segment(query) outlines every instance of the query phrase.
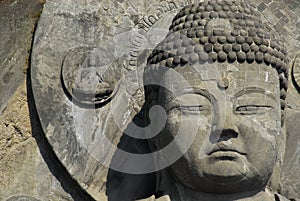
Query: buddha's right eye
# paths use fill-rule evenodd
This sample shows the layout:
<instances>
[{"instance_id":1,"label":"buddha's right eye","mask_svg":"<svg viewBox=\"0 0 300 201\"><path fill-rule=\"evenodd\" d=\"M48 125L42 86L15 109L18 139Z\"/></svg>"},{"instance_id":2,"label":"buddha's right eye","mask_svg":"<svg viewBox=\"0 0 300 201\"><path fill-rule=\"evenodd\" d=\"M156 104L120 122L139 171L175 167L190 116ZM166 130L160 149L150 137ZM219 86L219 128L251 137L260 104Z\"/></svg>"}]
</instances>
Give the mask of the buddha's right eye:
<instances>
[{"instance_id":1,"label":"buddha's right eye","mask_svg":"<svg viewBox=\"0 0 300 201\"><path fill-rule=\"evenodd\" d=\"M176 98L176 100L171 102L168 110L170 111L174 109L178 111L182 112L182 114L205 114L209 112L210 110L211 105L209 100L206 97L199 94L185 94L181 96Z\"/></svg>"},{"instance_id":2,"label":"buddha's right eye","mask_svg":"<svg viewBox=\"0 0 300 201\"><path fill-rule=\"evenodd\" d=\"M276 99L272 96L268 95L269 94L265 92L263 93L255 91L253 92L244 94L235 99L233 105L233 109L236 114L245 115L259 115L267 113L271 111L273 111L274 108L278 107L278 103Z\"/></svg>"},{"instance_id":3,"label":"buddha's right eye","mask_svg":"<svg viewBox=\"0 0 300 201\"><path fill-rule=\"evenodd\" d=\"M242 105L244 106L239 106L235 108L236 113L244 115L258 114L262 114L268 112L271 108L272 110L272 106L264 105Z\"/></svg>"},{"instance_id":4,"label":"buddha's right eye","mask_svg":"<svg viewBox=\"0 0 300 201\"><path fill-rule=\"evenodd\" d=\"M188 116L197 115L201 115L206 116L210 114L211 113L210 108L209 106L199 105L185 105L183 106L177 106L173 107L168 111L171 112L177 111L179 112L183 115Z\"/></svg>"},{"instance_id":5,"label":"buddha's right eye","mask_svg":"<svg viewBox=\"0 0 300 201\"><path fill-rule=\"evenodd\" d=\"M187 106L189 105L185 105L183 106L179 106L178 109L183 112L186 113L200 113L209 112L210 108L208 106L200 105L193 105Z\"/></svg>"}]
</instances>

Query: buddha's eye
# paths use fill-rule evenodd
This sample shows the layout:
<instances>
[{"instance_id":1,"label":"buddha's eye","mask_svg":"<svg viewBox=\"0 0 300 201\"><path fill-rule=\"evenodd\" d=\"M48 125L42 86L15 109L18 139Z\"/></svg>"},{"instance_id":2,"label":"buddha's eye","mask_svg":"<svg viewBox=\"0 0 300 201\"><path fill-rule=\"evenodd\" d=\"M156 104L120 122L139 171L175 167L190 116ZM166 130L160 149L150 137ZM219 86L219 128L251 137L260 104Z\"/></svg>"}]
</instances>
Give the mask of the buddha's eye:
<instances>
[{"instance_id":1,"label":"buddha's eye","mask_svg":"<svg viewBox=\"0 0 300 201\"><path fill-rule=\"evenodd\" d=\"M184 106L179 106L178 109L184 113L191 113L198 114L205 113L209 112L210 108L208 106L200 105L189 105L191 106L186 105Z\"/></svg>"},{"instance_id":2,"label":"buddha's eye","mask_svg":"<svg viewBox=\"0 0 300 201\"><path fill-rule=\"evenodd\" d=\"M171 100L166 106L167 111L170 113L175 112L179 112L183 115L187 116L192 115L206 115L210 113L211 109L211 103L209 99L205 96L201 94L195 93L187 93L189 94L184 94L180 96L176 97L176 99Z\"/></svg>"},{"instance_id":3,"label":"buddha's eye","mask_svg":"<svg viewBox=\"0 0 300 201\"><path fill-rule=\"evenodd\" d=\"M183 115L187 116L194 115L203 115L205 116L210 114L211 112L211 110L210 105L178 105L173 107L168 110L170 112L178 111L179 112Z\"/></svg>"},{"instance_id":4,"label":"buddha's eye","mask_svg":"<svg viewBox=\"0 0 300 201\"><path fill-rule=\"evenodd\" d=\"M241 105L243 106L238 106L235 108L235 112L238 114L246 115L263 114L271 110L274 107L267 105Z\"/></svg>"}]
</instances>

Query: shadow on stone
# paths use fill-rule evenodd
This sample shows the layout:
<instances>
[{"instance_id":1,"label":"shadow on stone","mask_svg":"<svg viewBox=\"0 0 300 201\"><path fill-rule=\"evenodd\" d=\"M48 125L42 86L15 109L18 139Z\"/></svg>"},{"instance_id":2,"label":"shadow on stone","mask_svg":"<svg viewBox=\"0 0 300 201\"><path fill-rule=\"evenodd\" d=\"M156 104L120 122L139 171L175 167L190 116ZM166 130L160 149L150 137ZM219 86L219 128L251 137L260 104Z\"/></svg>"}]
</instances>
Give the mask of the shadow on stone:
<instances>
[{"instance_id":1,"label":"shadow on stone","mask_svg":"<svg viewBox=\"0 0 300 201\"><path fill-rule=\"evenodd\" d=\"M46 138L41 125L35 105L33 95L31 81L30 71L28 71L27 79L27 91L28 101L32 131L32 136L35 138L41 154L48 167L50 171L56 178L60 183L62 187L66 192L70 194L74 201L94 201L94 199L86 192L80 186L70 175L62 164L57 157L51 146Z\"/></svg>"},{"instance_id":2,"label":"shadow on stone","mask_svg":"<svg viewBox=\"0 0 300 201\"><path fill-rule=\"evenodd\" d=\"M297 79L294 74L295 72L295 66L293 66L292 71L292 76L291 74L292 82L297 92L300 93L300 88L299 84L296 79Z\"/></svg>"},{"instance_id":3,"label":"shadow on stone","mask_svg":"<svg viewBox=\"0 0 300 201\"><path fill-rule=\"evenodd\" d=\"M141 174L129 174L120 172L110 169L108 173L106 187L106 193L108 197L108 201L119 201L120 199L123 201L131 201L149 197L155 193L155 173ZM139 154L143 154L150 153L151 151L147 140L137 139L131 137L125 134L126 130L123 134L117 147L122 150L131 153ZM123 156L120 156L116 151L113 157L111 163L117 162L121 157L123 160ZM141 126L141 120L137 114L133 121L137 125Z\"/></svg>"}]
</instances>

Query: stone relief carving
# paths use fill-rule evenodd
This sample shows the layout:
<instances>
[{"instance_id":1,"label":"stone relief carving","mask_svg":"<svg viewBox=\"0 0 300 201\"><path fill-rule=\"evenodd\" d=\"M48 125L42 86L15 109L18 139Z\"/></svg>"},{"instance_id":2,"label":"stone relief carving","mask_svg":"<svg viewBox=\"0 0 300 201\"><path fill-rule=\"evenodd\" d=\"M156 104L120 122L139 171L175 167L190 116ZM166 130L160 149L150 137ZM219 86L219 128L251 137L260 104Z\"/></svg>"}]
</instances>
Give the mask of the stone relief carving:
<instances>
[{"instance_id":1,"label":"stone relief carving","mask_svg":"<svg viewBox=\"0 0 300 201\"><path fill-rule=\"evenodd\" d=\"M61 73L62 71L62 83L65 88L67 93L76 101L82 104L96 105L105 103L111 99L117 90L115 87L116 83L120 78L121 70L116 68L112 70L109 66L101 63L99 56L96 55L97 52L95 48L93 49L85 47L80 47L70 51L66 56L63 63Z\"/></svg>"},{"instance_id":2,"label":"stone relief carving","mask_svg":"<svg viewBox=\"0 0 300 201\"><path fill-rule=\"evenodd\" d=\"M32 56L32 82L35 101L43 130L56 155L73 178L96 200L117 200L123 195L123 200L145 199L155 193L149 200L221 200L225 199L287 200L277 193L278 180L276 172L281 167L283 159L284 139L282 128L287 96L289 62L284 42L278 33L267 22L257 10L244 1L227 1L181 2L167 2L162 6L157 5L153 8L158 13L148 15L131 25L138 33L127 32L119 38L109 34L95 37L103 27L95 22L94 16L85 15L91 23L79 26L96 33L79 32L76 40L61 45L59 37L60 28L46 30L38 29ZM166 110L166 124L160 133L148 142L146 130L141 126L130 128L137 121L146 127L144 120L153 104L157 104ZM132 176L140 166L137 155L149 155L167 147L178 134L178 124L185 131L172 146L172 151L181 157L175 159L169 155L162 157L165 164L160 164L159 154L145 164L158 171L146 171L139 177ZM63 21L67 27L78 26L77 22L61 19L62 14L55 16L53 21ZM155 124L162 119L155 112L150 120ZM39 23L47 23L51 14L46 12ZM153 83L164 87L155 87L145 86L145 101L143 97L145 83ZM293 74L298 84L298 69L295 61ZM134 136L142 135L135 140L130 135L133 130L137 131ZM137 185L125 186L133 180L137 181ZM53 41L53 46L47 47L48 39ZM101 42L108 37L114 38L106 43ZM156 29L160 30L159 34L150 32ZM191 134L192 139L186 139L186 134ZM149 35L158 37L151 41ZM64 37L71 37L72 32ZM134 48L127 48L134 43ZM270 182L274 177L275 183Z\"/></svg>"},{"instance_id":3,"label":"stone relief carving","mask_svg":"<svg viewBox=\"0 0 300 201\"><path fill-rule=\"evenodd\" d=\"M178 140L173 152L182 152L182 157L174 163L167 170L159 172L157 179L156 193L168 196L170 200L245 200L250 197L256 200L278 200L279 196L268 191L267 184L273 172L284 137L281 131L287 89L288 67L287 53L280 39L270 27L266 27L257 15L254 8L241 1L208 2L184 7L175 17L166 38L160 43L150 56L148 60L148 65L145 69L144 79L155 79L165 87L151 86L145 86L145 95L146 107L150 108L157 104L165 108L167 113L167 120L164 128L156 138L150 140L154 152L164 148L182 132L194 140L185 153L186 139ZM187 84L175 78L176 73L182 75L182 80L186 80ZM163 162L167 161L169 156L161 155ZM193 124L198 125L198 130L192 130ZM209 72L213 72L213 77L207 76ZM160 70L163 66L171 69Z\"/></svg>"}]
</instances>

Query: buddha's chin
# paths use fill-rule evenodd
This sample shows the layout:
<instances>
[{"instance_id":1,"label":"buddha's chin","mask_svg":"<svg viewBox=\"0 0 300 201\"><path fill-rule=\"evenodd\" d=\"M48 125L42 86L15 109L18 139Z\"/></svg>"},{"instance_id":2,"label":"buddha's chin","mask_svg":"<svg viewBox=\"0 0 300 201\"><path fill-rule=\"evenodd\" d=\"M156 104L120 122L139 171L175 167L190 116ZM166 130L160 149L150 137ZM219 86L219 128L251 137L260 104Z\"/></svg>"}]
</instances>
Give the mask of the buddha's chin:
<instances>
[{"instance_id":1,"label":"buddha's chin","mask_svg":"<svg viewBox=\"0 0 300 201\"><path fill-rule=\"evenodd\" d=\"M249 170L242 161L222 160L223 161L219 161L212 163L207 164L207 169L203 170L203 178L206 182L208 186L212 186L207 189L206 190L210 191L211 187L214 192L217 188L219 192L220 193L235 193L241 191L245 186L244 190L247 191L254 186L249 186L249 181L254 175L249 174L251 173L247 170Z\"/></svg>"},{"instance_id":2,"label":"buddha's chin","mask_svg":"<svg viewBox=\"0 0 300 201\"><path fill-rule=\"evenodd\" d=\"M242 163L237 161L233 161L227 160L229 161L219 161L212 164L208 164L207 171L203 171L203 175L215 182L218 181L225 184L233 183L241 181L247 178L247 176L246 178L248 168Z\"/></svg>"},{"instance_id":3,"label":"buddha's chin","mask_svg":"<svg viewBox=\"0 0 300 201\"><path fill-rule=\"evenodd\" d=\"M238 174L236 174L232 172L225 174L227 173L222 174L218 173L210 172L208 173L204 173L204 179L210 183L213 183L219 185L231 185L235 184L239 185L244 182L243 181L247 179L248 178L244 175L236 173Z\"/></svg>"},{"instance_id":4,"label":"buddha's chin","mask_svg":"<svg viewBox=\"0 0 300 201\"><path fill-rule=\"evenodd\" d=\"M247 177L244 175L240 173L230 172L226 173L226 168L224 168L224 173L215 172L204 173L204 179L206 182L208 188L202 189L208 193L218 193L222 194L233 193L238 193L245 192L250 190L254 190L255 189L250 189L254 186L249 186L249 182Z\"/></svg>"}]
</instances>

